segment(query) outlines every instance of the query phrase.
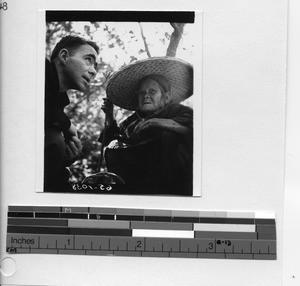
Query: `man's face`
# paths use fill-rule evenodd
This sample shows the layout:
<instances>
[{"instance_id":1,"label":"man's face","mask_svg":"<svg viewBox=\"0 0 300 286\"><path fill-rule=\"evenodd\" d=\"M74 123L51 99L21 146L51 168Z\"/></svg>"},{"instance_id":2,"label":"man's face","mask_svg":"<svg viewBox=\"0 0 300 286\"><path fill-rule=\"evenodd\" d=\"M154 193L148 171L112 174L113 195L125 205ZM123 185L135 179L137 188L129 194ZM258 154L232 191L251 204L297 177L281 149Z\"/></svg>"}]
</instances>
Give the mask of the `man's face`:
<instances>
[{"instance_id":1,"label":"man's face","mask_svg":"<svg viewBox=\"0 0 300 286\"><path fill-rule=\"evenodd\" d=\"M147 79L141 83L140 87L138 91L138 107L140 111L146 114L152 114L156 113L160 111L165 107L166 99L165 99L160 87L159 83L154 80L150 79Z\"/></svg>"},{"instance_id":2,"label":"man's face","mask_svg":"<svg viewBox=\"0 0 300 286\"><path fill-rule=\"evenodd\" d=\"M94 48L87 44L81 46L76 50L69 52L62 72L64 77L63 81L67 89L75 89L84 92L87 88L90 82L97 72L96 69L96 62L97 54Z\"/></svg>"}]
</instances>

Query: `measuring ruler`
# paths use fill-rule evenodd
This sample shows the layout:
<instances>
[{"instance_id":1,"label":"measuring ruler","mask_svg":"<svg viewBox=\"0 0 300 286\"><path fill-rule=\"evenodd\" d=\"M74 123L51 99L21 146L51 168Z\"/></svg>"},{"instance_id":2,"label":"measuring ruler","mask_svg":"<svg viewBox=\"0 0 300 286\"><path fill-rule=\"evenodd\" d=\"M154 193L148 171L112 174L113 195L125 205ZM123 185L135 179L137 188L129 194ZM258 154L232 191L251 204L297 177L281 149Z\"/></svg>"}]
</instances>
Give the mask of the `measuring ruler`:
<instances>
[{"instance_id":1,"label":"measuring ruler","mask_svg":"<svg viewBox=\"0 0 300 286\"><path fill-rule=\"evenodd\" d=\"M94 255L164 257L239 259L253 259L272 260L276 259L276 226L274 213L192 211L172 210L138 209L112 208L80 207L34 206L9 206L8 211L7 241L6 246L7 252L13 254L23 253L52 254Z\"/></svg>"}]
</instances>

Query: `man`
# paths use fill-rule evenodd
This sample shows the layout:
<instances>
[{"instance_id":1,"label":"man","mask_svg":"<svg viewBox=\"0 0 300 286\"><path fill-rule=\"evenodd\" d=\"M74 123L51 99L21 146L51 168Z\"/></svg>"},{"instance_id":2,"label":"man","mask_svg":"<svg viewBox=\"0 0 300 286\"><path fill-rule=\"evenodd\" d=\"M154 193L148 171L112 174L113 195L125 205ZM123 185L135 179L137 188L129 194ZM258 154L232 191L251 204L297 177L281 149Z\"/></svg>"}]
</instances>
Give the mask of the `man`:
<instances>
[{"instance_id":1,"label":"man","mask_svg":"<svg viewBox=\"0 0 300 286\"><path fill-rule=\"evenodd\" d=\"M76 36L66 36L56 45L52 53L51 61L46 60L45 99L45 138L44 161L44 191L49 192L67 192L71 190L71 186L68 182L70 174L67 167L73 163L81 150L81 144L75 127L64 112L64 108L70 103L68 96L66 92L71 89L74 89L82 92L86 91L90 82L96 74L97 57L99 52L99 48L95 43Z\"/></svg>"},{"instance_id":2,"label":"man","mask_svg":"<svg viewBox=\"0 0 300 286\"><path fill-rule=\"evenodd\" d=\"M193 133L193 110L179 103L193 94L193 68L190 64L175 58L162 57L143 60L127 66L116 73L109 81L106 92L108 99L104 101L103 109L106 114L106 122L105 135L101 134L100 140L108 147L105 155L108 170L121 176L125 182L129 193L143 194L186 195L192 195ZM129 110L136 111L118 126L113 117L113 103Z\"/></svg>"}]
</instances>

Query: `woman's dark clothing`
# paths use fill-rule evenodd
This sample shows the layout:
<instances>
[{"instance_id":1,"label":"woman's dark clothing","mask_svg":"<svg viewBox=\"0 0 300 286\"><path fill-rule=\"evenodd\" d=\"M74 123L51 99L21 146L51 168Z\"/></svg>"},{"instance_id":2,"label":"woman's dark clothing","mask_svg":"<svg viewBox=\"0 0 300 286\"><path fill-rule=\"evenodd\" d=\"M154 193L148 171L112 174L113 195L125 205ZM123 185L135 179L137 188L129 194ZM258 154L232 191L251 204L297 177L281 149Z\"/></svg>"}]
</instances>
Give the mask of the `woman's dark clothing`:
<instances>
[{"instance_id":1,"label":"woman's dark clothing","mask_svg":"<svg viewBox=\"0 0 300 286\"><path fill-rule=\"evenodd\" d=\"M118 140L118 148L106 147L105 157L108 170L121 176L132 193L143 194L192 195L193 161L193 112L191 108L178 104L171 104L158 114L144 118L136 112L128 118L118 127L115 122L105 129L105 145L114 139ZM138 138L132 134L135 127L142 119L157 118L171 119L187 128L187 132L183 135L176 132L158 127L153 127L141 132ZM103 138L103 132L100 138L100 142ZM122 148L123 144L127 148Z\"/></svg>"}]
</instances>

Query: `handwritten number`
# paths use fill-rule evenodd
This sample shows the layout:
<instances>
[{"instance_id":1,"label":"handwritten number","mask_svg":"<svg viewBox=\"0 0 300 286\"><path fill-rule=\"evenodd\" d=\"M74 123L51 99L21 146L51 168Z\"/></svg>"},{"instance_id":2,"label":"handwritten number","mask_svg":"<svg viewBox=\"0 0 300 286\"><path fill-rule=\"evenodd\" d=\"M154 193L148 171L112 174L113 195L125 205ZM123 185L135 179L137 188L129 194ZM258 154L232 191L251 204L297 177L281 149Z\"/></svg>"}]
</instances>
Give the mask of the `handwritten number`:
<instances>
[{"instance_id":1,"label":"handwritten number","mask_svg":"<svg viewBox=\"0 0 300 286\"><path fill-rule=\"evenodd\" d=\"M0 10L4 9L2 10L8 10L8 6L7 2L3 2L3 3L4 4L0 3Z\"/></svg>"},{"instance_id":2,"label":"handwritten number","mask_svg":"<svg viewBox=\"0 0 300 286\"><path fill-rule=\"evenodd\" d=\"M72 185L72 189L75 191L80 191L85 190L83 191L93 190L97 190L103 192L107 191L108 192L112 190L113 188L113 186L111 185L98 184L97 186L93 186L93 185L77 183Z\"/></svg>"},{"instance_id":3,"label":"handwritten number","mask_svg":"<svg viewBox=\"0 0 300 286\"><path fill-rule=\"evenodd\" d=\"M6 252L11 253L17 253L17 248L9 247L6 249Z\"/></svg>"}]
</instances>

